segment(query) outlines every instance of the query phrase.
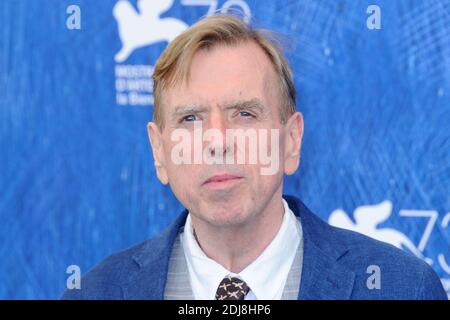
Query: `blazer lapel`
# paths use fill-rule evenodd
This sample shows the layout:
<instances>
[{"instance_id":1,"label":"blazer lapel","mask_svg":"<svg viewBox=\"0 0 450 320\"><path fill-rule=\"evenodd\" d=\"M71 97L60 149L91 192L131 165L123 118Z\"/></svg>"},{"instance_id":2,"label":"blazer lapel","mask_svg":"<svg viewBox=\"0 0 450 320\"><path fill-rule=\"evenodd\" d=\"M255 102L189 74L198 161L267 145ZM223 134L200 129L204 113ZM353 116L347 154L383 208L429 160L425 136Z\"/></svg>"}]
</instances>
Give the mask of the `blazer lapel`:
<instances>
[{"instance_id":1,"label":"blazer lapel","mask_svg":"<svg viewBox=\"0 0 450 320\"><path fill-rule=\"evenodd\" d=\"M334 299L342 300L347 299L351 296L355 278L355 273L348 269L339 261L349 250L337 239L333 239L333 233L329 225L316 216L298 199L292 196L285 195L284 197L292 211L299 217L302 225L304 246L302 271L298 299L309 299L314 300L325 299L329 300Z\"/></svg>"},{"instance_id":2,"label":"blazer lapel","mask_svg":"<svg viewBox=\"0 0 450 320\"><path fill-rule=\"evenodd\" d=\"M343 266L333 257L324 253L309 240L305 239L304 248L304 255L301 281L298 298L302 300L342 300L349 299L352 291L355 277L354 273Z\"/></svg>"},{"instance_id":3,"label":"blazer lapel","mask_svg":"<svg viewBox=\"0 0 450 320\"><path fill-rule=\"evenodd\" d=\"M148 241L141 250L134 254L133 258L139 267L138 271L130 275L127 287L123 288L125 299L141 299L162 300L164 297L164 293L167 277L168 265L174 242L178 234L180 227L184 226L188 211L185 209L171 225L162 233L156 238Z\"/></svg>"}]
</instances>

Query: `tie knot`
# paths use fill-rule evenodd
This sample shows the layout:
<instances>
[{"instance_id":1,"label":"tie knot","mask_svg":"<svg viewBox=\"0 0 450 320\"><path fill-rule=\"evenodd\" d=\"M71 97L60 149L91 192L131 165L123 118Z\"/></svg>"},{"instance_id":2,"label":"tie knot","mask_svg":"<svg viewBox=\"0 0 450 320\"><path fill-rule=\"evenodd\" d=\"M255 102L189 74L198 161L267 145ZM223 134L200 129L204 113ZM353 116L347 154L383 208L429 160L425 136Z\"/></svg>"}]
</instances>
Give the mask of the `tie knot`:
<instances>
[{"instance_id":1,"label":"tie knot","mask_svg":"<svg viewBox=\"0 0 450 320\"><path fill-rule=\"evenodd\" d=\"M243 300L250 289L246 283L242 280L236 277L227 276L220 283L216 292L216 300Z\"/></svg>"}]
</instances>

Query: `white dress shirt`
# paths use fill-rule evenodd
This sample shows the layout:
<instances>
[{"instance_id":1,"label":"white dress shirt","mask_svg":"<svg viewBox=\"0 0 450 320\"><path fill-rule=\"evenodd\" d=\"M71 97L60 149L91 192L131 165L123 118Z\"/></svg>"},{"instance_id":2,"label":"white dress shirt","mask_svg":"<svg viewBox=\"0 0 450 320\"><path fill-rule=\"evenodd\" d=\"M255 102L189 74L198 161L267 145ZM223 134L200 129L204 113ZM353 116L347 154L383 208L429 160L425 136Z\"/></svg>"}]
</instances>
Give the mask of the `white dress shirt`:
<instances>
[{"instance_id":1,"label":"white dress shirt","mask_svg":"<svg viewBox=\"0 0 450 320\"><path fill-rule=\"evenodd\" d=\"M191 216L188 214L184 230L180 238L187 263L190 282L195 299L199 300L214 300L216 291L221 281L228 275L237 277L246 282L250 289L244 300L254 300L258 299L269 300L277 300L281 298L288 274L296 254L301 239L300 238L298 222L296 217L289 207L286 201L282 199L284 207L284 211L282 223L278 232L271 242L257 258L238 274L231 272L205 254L194 237Z\"/></svg>"}]
</instances>

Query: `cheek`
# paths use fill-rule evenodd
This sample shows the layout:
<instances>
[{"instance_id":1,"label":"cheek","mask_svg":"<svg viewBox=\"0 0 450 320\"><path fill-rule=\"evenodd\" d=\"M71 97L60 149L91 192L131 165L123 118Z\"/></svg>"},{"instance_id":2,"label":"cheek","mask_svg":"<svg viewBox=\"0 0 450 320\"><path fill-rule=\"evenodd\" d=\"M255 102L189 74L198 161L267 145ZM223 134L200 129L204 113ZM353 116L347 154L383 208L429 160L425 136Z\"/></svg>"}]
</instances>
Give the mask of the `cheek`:
<instances>
[{"instance_id":1,"label":"cheek","mask_svg":"<svg viewBox=\"0 0 450 320\"><path fill-rule=\"evenodd\" d=\"M167 173L171 181L179 185L194 186L198 178L198 174L196 174L194 165L176 164L170 163L167 167Z\"/></svg>"},{"instance_id":2,"label":"cheek","mask_svg":"<svg viewBox=\"0 0 450 320\"><path fill-rule=\"evenodd\" d=\"M248 188L252 190L253 192L258 194L261 193L270 192L274 187L280 179L279 175L278 173L269 175L261 174L261 168L268 166L253 165L255 166L248 167L249 177L247 181Z\"/></svg>"},{"instance_id":3,"label":"cheek","mask_svg":"<svg viewBox=\"0 0 450 320\"><path fill-rule=\"evenodd\" d=\"M172 164L167 167L167 175L168 173L170 187L172 191L182 203L190 203L191 199L195 198L195 190L198 190L197 185L195 172L192 172L192 165L174 165Z\"/></svg>"}]
</instances>

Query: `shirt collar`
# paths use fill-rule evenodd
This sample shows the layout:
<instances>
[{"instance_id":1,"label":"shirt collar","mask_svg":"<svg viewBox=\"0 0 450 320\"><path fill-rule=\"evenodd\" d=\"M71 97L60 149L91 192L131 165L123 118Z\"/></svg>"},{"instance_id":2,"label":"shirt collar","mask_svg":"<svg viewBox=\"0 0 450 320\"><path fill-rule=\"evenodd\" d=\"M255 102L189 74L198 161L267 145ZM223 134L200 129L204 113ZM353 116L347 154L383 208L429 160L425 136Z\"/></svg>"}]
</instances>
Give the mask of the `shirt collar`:
<instances>
[{"instance_id":1,"label":"shirt collar","mask_svg":"<svg viewBox=\"0 0 450 320\"><path fill-rule=\"evenodd\" d=\"M301 228L299 228L297 219L289 207L286 201L282 199L284 208L284 212L282 222L279 230L274 238L271 242L264 250L259 257L238 274L231 272L215 261L206 256L194 237L190 213L187 218L181 240L186 258L194 296L198 299L214 299L217 288L223 278L229 275L235 276L245 281L257 299L269 300L281 298L285 283L299 244L301 239Z\"/></svg>"}]
</instances>

